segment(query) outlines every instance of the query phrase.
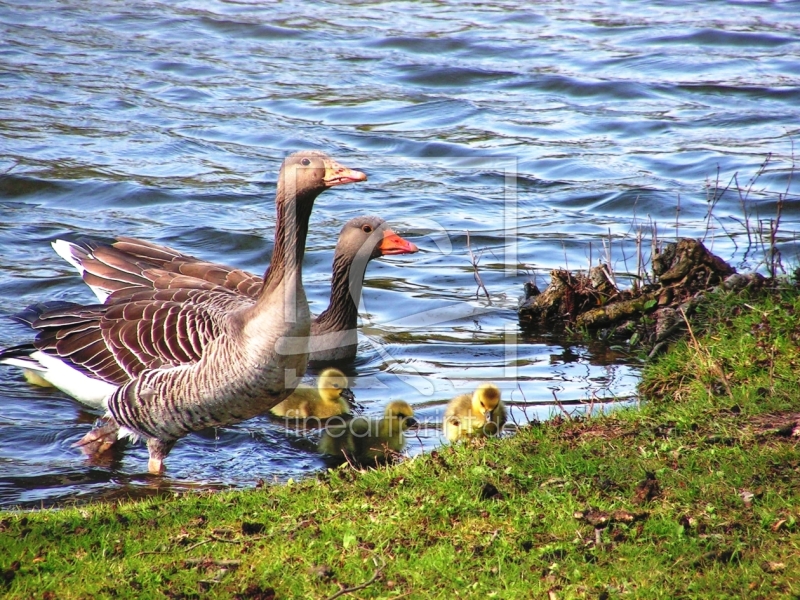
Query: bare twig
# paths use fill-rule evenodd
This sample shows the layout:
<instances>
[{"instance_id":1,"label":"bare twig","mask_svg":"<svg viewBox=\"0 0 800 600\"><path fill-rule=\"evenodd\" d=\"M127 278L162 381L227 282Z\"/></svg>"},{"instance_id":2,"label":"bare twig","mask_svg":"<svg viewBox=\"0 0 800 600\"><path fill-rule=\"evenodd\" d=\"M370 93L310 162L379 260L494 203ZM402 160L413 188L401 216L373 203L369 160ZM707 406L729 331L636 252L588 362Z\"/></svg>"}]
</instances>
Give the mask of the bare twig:
<instances>
[{"instance_id":1,"label":"bare twig","mask_svg":"<svg viewBox=\"0 0 800 600\"><path fill-rule=\"evenodd\" d=\"M789 195L795 167L794 144L793 139L791 140L792 150L791 158L792 162L787 181L786 189L784 194L779 194L776 209L776 215L774 220L770 220L770 239L768 259L769 263L767 267L771 276L776 277L778 268L785 272L782 266L781 255L776 245L777 241L777 236L785 200Z\"/></svg>"},{"instance_id":2,"label":"bare twig","mask_svg":"<svg viewBox=\"0 0 800 600\"><path fill-rule=\"evenodd\" d=\"M523 400L522 409L526 422L530 424L531 420L527 413L528 403L526 396L519 382L517 382L517 389L519 390ZM513 413L509 412L512 416L512 419L517 427L519 427L519 423L517 423L516 419L513 415Z\"/></svg>"},{"instance_id":3,"label":"bare twig","mask_svg":"<svg viewBox=\"0 0 800 600\"><path fill-rule=\"evenodd\" d=\"M213 535L209 536L211 537L199 541L184 548L184 552L188 552L196 548L211 542L233 543L241 543L261 540L270 538L266 535L256 536L250 536L246 538L230 539L223 538ZM154 551L140 551L133 556L139 556L161 554L167 554L178 549L173 547L166 550Z\"/></svg>"},{"instance_id":4,"label":"bare twig","mask_svg":"<svg viewBox=\"0 0 800 600\"><path fill-rule=\"evenodd\" d=\"M708 206L707 211L707 222L706 229L701 242L705 243L706 238L711 229L711 223L710 223L713 211L716 205L724 194L724 189L722 193L719 193L719 186L720 168L718 164L713 190L711 194L711 198L709 200L708 189L710 188L710 184L706 183L706 197Z\"/></svg>"},{"instance_id":5,"label":"bare twig","mask_svg":"<svg viewBox=\"0 0 800 600\"><path fill-rule=\"evenodd\" d=\"M624 240L628 238L633 232L638 232L633 234L633 239L637 241L637 236L640 232L640 228L638 224L638 218L636 213L636 209L639 197L637 196L633 205L633 212L631 222L627 232L623 237L623 242L620 250L625 271L625 276L629 279L634 290L637 289L639 281L639 273L633 274L628 265L628 255L626 254L626 250ZM641 257L637 255L637 268L640 261Z\"/></svg>"},{"instance_id":6,"label":"bare twig","mask_svg":"<svg viewBox=\"0 0 800 600\"><path fill-rule=\"evenodd\" d=\"M750 218L751 214L748 210L747 203L754 186L758 179L764 174L771 159L771 154L768 154L756 173L748 182L747 189L743 191L739 183L737 173L733 176L736 186L744 216L746 232L748 237L748 247L743 258L746 262L753 244L752 239L752 233L750 225ZM758 221L759 217L757 204L756 207L756 220Z\"/></svg>"},{"instance_id":7,"label":"bare twig","mask_svg":"<svg viewBox=\"0 0 800 600\"><path fill-rule=\"evenodd\" d=\"M636 278L634 288L637 292L639 288L643 283L645 279L644 266L644 261L642 251L643 234L640 226L637 230L636 237L636 247L637 261Z\"/></svg>"},{"instance_id":8,"label":"bare twig","mask_svg":"<svg viewBox=\"0 0 800 600\"><path fill-rule=\"evenodd\" d=\"M610 281L611 281L615 288L618 288L615 275L612 266L612 252L611 254L612 236L611 230L612 229L608 228L608 242L606 245L606 239L603 240L603 244L605 252L605 268L606 274Z\"/></svg>"},{"instance_id":9,"label":"bare twig","mask_svg":"<svg viewBox=\"0 0 800 600\"><path fill-rule=\"evenodd\" d=\"M405 432L406 438L411 437L410 433L413 432L413 437L416 439L420 446L420 451L424 453L424 444L422 439L420 436L420 427L416 427L412 429ZM426 427L430 427L431 424L426 420L424 424Z\"/></svg>"},{"instance_id":10,"label":"bare twig","mask_svg":"<svg viewBox=\"0 0 800 600\"><path fill-rule=\"evenodd\" d=\"M498 536L500 533L500 529L496 529L493 533L486 545L487 546L491 545Z\"/></svg>"},{"instance_id":11,"label":"bare twig","mask_svg":"<svg viewBox=\"0 0 800 600\"><path fill-rule=\"evenodd\" d=\"M171 552L171 550L164 550L162 551L140 551L133 555L133 557L136 557L148 555L167 554Z\"/></svg>"},{"instance_id":12,"label":"bare twig","mask_svg":"<svg viewBox=\"0 0 800 600\"><path fill-rule=\"evenodd\" d=\"M348 594L364 589L376 581L380 577L385 566L385 562L381 558L382 565L376 569L371 578L362 584L355 586L343 588L332 595L326 598L326 600L333 600L342 596Z\"/></svg>"},{"instance_id":13,"label":"bare twig","mask_svg":"<svg viewBox=\"0 0 800 600\"><path fill-rule=\"evenodd\" d=\"M186 547L185 551L190 551L204 544L212 542L217 542L234 544L267 539L270 537L265 535L261 536L250 536L246 538L228 539L216 536L212 535L208 538Z\"/></svg>"},{"instance_id":14,"label":"bare twig","mask_svg":"<svg viewBox=\"0 0 800 600\"><path fill-rule=\"evenodd\" d=\"M351 458L346 450L342 448L342 453L347 463L352 470L359 472L363 472L363 469L355 464L355 463Z\"/></svg>"},{"instance_id":15,"label":"bare twig","mask_svg":"<svg viewBox=\"0 0 800 600\"><path fill-rule=\"evenodd\" d=\"M478 292L482 289L490 306L493 304L487 289L483 283L478 270L478 267L480 256L476 258L471 249L470 234L468 230L466 231L467 239L467 247L474 272L474 278L478 286L478 290L476 290L476 300L478 296Z\"/></svg>"},{"instance_id":16,"label":"bare twig","mask_svg":"<svg viewBox=\"0 0 800 600\"><path fill-rule=\"evenodd\" d=\"M773 278L777 276L777 271L781 266L780 252L777 247L776 242L778 232L784 204L784 198L782 194L779 194L777 203L775 220L770 219L770 228L769 251L768 257L769 261L768 267L770 274Z\"/></svg>"},{"instance_id":17,"label":"bare twig","mask_svg":"<svg viewBox=\"0 0 800 600\"><path fill-rule=\"evenodd\" d=\"M551 392L553 396L555 405L557 406L562 413L568 420L572 420L574 418L572 414L567 411L557 397L555 390L551 389Z\"/></svg>"},{"instance_id":18,"label":"bare twig","mask_svg":"<svg viewBox=\"0 0 800 600\"><path fill-rule=\"evenodd\" d=\"M586 410L585 409L584 415L587 417L591 417L593 412L596 398L596 394L593 390L591 393L591 399Z\"/></svg>"},{"instance_id":19,"label":"bare twig","mask_svg":"<svg viewBox=\"0 0 800 600\"><path fill-rule=\"evenodd\" d=\"M704 355L710 362L712 370L718 374L724 385L728 395L732 400L733 396L729 381L723 370L717 362L713 359L711 357L707 350L704 350L697 340L692 327L682 306L679 310L682 317L685 322L693 343L695 350L699 353Z\"/></svg>"},{"instance_id":20,"label":"bare twig","mask_svg":"<svg viewBox=\"0 0 800 600\"><path fill-rule=\"evenodd\" d=\"M226 568L236 568L240 566L242 562L241 560L221 560L206 558L196 558L191 557L183 559L183 562L188 565L211 565Z\"/></svg>"},{"instance_id":21,"label":"bare twig","mask_svg":"<svg viewBox=\"0 0 800 600\"><path fill-rule=\"evenodd\" d=\"M786 190L785 191L785 195L788 196L790 192L791 188L791 183L793 179L793 175L795 170L796 161L795 159L794 140L790 135L791 153L791 159L792 163L787 182Z\"/></svg>"},{"instance_id":22,"label":"bare twig","mask_svg":"<svg viewBox=\"0 0 800 600\"><path fill-rule=\"evenodd\" d=\"M651 240L650 245L650 264L652 268L653 258L656 254L659 247L658 232L657 226L657 222L653 221L651 216L649 217L650 229ZM648 279L648 283L652 282L655 278L655 275L651 278L649 272L647 275Z\"/></svg>"}]
</instances>

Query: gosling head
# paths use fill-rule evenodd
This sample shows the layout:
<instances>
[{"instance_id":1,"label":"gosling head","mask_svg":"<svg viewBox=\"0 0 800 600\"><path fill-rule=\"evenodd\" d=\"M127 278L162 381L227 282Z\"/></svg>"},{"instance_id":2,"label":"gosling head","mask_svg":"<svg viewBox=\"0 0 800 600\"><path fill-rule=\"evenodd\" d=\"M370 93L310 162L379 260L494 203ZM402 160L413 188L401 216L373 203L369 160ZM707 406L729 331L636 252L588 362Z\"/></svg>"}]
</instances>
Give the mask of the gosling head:
<instances>
[{"instance_id":1,"label":"gosling head","mask_svg":"<svg viewBox=\"0 0 800 600\"><path fill-rule=\"evenodd\" d=\"M487 422L492 420L493 411L497 408L501 399L501 394L499 389L496 385L489 383L479 385L473 394L472 399L472 408L474 413L482 415Z\"/></svg>"},{"instance_id":2,"label":"gosling head","mask_svg":"<svg viewBox=\"0 0 800 600\"><path fill-rule=\"evenodd\" d=\"M399 399L388 404L385 410L384 417L387 419L397 419L401 424L402 431L408 429L417 425L417 421L413 416L413 410L409 404Z\"/></svg>"},{"instance_id":3,"label":"gosling head","mask_svg":"<svg viewBox=\"0 0 800 600\"><path fill-rule=\"evenodd\" d=\"M318 382L318 389L321 397L328 402L336 402L343 397L346 401L351 402L356 398L349 387L349 382L346 376L339 370L335 368L328 368L323 371L320 376Z\"/></svg>"}]
</instances>

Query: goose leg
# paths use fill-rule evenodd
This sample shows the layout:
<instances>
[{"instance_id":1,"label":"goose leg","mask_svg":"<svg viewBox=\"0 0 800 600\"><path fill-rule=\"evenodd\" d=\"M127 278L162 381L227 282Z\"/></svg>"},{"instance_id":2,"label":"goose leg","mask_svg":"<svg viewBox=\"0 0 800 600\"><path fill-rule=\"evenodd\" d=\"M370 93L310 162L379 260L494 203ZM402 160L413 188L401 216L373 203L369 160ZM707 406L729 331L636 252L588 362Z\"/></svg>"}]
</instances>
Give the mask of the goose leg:
<instances>
[{"instance_id":1,"label":"goose leg","mask_svg":"<svg viewBox=\"0 0 800 600\"><path fill-rule=\"evenodd\" d=\"M165 441L155 438L151 438L146 442L149 452L148 471L153 474L161 474L165 471L163 461L169 453L177 440Z\"/></svg>"}]
</instances>

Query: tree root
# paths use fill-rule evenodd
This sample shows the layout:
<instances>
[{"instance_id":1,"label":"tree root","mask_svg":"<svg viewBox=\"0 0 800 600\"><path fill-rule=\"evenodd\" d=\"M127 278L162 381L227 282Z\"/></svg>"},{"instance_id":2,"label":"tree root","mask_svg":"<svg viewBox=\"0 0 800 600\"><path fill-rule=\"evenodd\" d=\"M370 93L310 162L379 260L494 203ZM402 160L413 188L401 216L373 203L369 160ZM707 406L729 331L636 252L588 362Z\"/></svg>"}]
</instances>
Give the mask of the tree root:
<instances>
[{"instance_id":1,"label":"tree root","mask_svg":"<svg viewBox=\"0 0 800 600\"><path fill-rule=\"evenodd\" d=\"M675 243L667 244L653 256L653 274L656 282L622 291L617 288L606 264L591 268L588 273L571 273L565 270L551 271L551 284L541 294L533 283L526 284L526 297L518 311L520 324L523 328L551 330L558 327L576 327L598 333L602 338L612 341L638 338L649 343L655 352L663 348L669 338L685 328L684 315L691 314L707 292L719 287L731 290L762 285L765 278L757 274L747 275L737 274L734 268L707 250L701 242L694 239L684 238ZM643 330L644 317L650 317L647 330Z\"/></svg>"}]
</instances>

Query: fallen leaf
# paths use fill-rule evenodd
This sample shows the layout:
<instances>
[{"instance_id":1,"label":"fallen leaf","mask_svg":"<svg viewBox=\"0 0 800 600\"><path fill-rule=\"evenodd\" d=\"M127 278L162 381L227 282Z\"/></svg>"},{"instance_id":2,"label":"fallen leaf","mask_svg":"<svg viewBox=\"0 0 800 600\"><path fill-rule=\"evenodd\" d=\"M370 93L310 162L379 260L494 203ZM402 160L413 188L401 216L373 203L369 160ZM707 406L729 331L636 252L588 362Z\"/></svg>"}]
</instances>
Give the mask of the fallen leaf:
<instances>
[{"instance_id":1,"label":"fallen leaf","mask_svg":"<svg viewBox=\"0 0 800 600\"><path fill-rule=\"evenodd\" d=\"M327 580L333 577L334 573L333 569L327 565L316 565L308 568L308 574L314 577Z\"/></svg>"},{"instance_id":2,"label":"fallen leaf","mask_svg":"<svg viewBox=\"0 0 800 600\"><path fill-rule=\"evenodd\" d=\"M765 572L770 573L778 573L783 571L787 567L783 562L764 561L760 566Z\"/></svg>"},{"instance_id":3,"label":"fallen leaf","mask_svg":"<svg viewBox=\"0 0 800 600\"><path fill-rule=\"evenodd\" d=\"M786 525L788 521L787 519L780 519L774 523L771 527L772 532L777 532L781 530L782 529L787 529Z\"/></svg>"},{"instance_id":4,"label":"fallen leaf","mask_svg":"<svg viewBox=\"0 0 800 600\"><path fill-rule=\"evenodd\" d=\"M610 515L606 512L590 508L584 511L579 511L574 514L575 518L583 521L597 528L602 528L608 525L610 521Z\"/></svg>"},{"instance_id":5,"label":"fallen leaf","mask_svg":"<svg viewBox=\"0 0 800 600\"><path fill-rule=\"evenodd\" d=\"M540 487L546 487L552 485L563 486L566 482L567 481L563 478L552 478L540 484Z\"/></svg>"}]
</instances>

